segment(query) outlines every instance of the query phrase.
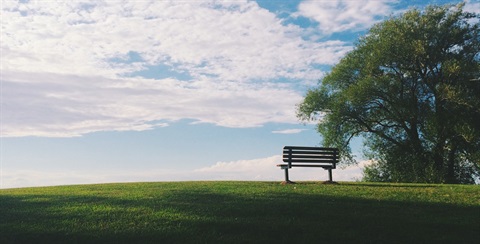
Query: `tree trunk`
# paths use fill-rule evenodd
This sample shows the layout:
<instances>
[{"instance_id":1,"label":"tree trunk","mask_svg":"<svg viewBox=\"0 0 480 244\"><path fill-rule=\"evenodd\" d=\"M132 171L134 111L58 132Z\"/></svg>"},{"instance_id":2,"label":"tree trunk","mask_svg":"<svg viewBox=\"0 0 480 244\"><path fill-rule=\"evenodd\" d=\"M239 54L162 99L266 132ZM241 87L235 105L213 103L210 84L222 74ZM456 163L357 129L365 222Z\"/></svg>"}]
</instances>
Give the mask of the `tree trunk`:
<instances>
[{"instance_id":1,"label":"tree trunk","mask_svg":"<svg viewBox=\"0 0 480 244\"><path fill-rule=\"evenodd\" d=\"M457 146L453 145L450 151L449 152L447 160L447 166L446 170L447 170L445 179L445 183L450 184L457 184L458 182L458 181L455 176L455 155L457 150Z\"/></svg>"},{"instance_id":2,"label":"tree trunk","mask_svg":"<svg viewBox=\"0 0 480 244\"><path fill-rule=\"evenodd\" d=\"M444 159L442 154L441 151L439 151L435 150L433 157L434 161L434 171L435 169L434 175L435 173L433 180L436 183L443 183L445 177L444 176Z\"/></svg>"}]
</instances>

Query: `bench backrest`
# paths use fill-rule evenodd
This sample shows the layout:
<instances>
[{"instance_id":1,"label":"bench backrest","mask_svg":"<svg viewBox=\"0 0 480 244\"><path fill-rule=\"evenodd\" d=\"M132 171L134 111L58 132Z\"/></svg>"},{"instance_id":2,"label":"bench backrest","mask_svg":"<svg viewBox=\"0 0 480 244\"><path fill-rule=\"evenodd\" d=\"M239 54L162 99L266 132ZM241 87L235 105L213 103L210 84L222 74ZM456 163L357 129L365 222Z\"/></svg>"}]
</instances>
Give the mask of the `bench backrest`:
<instances>
[{"instance_id":1,"label":"bench backrest","mask_svg":"<svg viewBox=\"0 0 480 244\"><path fill-rule=\"evenodd\" d=\"M283 149L283 161L288 163L288 167L291 168L292 164L299 163L306 163L331 165L334 170L339 157L339 153L337 148L313 147L286 146Z\"/></svg>"}]
</instances>

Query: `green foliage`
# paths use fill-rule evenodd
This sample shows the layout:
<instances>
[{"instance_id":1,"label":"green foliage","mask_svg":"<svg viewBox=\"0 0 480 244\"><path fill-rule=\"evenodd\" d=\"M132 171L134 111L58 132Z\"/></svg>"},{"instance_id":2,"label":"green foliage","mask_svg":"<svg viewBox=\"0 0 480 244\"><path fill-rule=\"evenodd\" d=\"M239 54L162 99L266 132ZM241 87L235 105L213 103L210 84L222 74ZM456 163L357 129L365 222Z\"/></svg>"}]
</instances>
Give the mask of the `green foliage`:
<instances>
[{"instance_id":1,"label":"green foliage","mask_svg":"<svg viewBox=\"0 0 480 244\"><path fill-rule=\"evenodd\" d=\"M407 182L454 183L474 183L480 174L480 65L480 29L478 16L463 11L464 3L456 6L431 6L422 11L413 9L398 17L394 17L372 27L368 34L359 40L354 50L346 55L321 82L319 87L308 91L303 102L298 107L298 117L304 120L319 120L318 129L324 139L324 145L340 147L343 157L343 162L349 163L353 161L349 144L353 137L364 137L369 158L377 162L365 170L365 179L377 181Z\"/></svg>"},{"instance_id":2,"label":"green foliage","mask_svg":"<svg viewBox=\"0 0 480 244\"><path fill-rule=\"evenodd\" d=\"M449 185L342 183L337 185L308 182L291 185L282 185L278 182L168 182L162 183L134 183L10 189L0 190L0 244L17 243L317 243L321 242L332 243L476 243L478 239L478 221L480 217L480 190L477 186Z\"/></svg>"}]
</instances>

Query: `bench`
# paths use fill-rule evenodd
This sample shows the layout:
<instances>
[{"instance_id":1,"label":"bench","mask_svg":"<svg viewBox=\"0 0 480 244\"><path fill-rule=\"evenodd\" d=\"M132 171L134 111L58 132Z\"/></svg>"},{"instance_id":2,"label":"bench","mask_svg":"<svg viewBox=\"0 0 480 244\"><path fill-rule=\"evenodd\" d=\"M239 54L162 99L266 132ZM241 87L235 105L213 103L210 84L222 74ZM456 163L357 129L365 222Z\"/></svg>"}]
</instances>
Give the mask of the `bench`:
<instances>
[{"instance_id":1,"label":"bench","mask_svg":"<svg viewBox=\"0 0 480 244\"><path fill-rule=\"evenodd\" d=\"M332 179L332 169L336 169L336 164L338 161L339 156L339 152L337 148L315 147L284 146L283 151L283 160L284 164L278 164L277 167L280 167L285 170L285 183L294 183L289 180L288 169L295 167L320 167L325 169L329 171L329 182L333 182Z\"/></svg>"}]
</instances>

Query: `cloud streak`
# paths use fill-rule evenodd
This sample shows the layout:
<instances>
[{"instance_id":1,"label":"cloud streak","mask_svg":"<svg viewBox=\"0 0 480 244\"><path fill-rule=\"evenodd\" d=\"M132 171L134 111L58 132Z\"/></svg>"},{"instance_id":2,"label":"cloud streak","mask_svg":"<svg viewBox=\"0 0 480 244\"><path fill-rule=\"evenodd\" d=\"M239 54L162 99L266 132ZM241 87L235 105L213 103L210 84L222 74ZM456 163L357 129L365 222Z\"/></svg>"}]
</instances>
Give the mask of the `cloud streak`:
<instances>
[{"instance_id":1,"label":"cloud streak","mask_svg":"<svg viewBox=\"0 0 480 244\"><path fill-rule=\"evenodd\" d=\"M278 130L272 131L272 133L277 134L293 134L302 133L300 132L307 130L305 129L288 129L284 130Z\"/></svg>"}]
</instances>

